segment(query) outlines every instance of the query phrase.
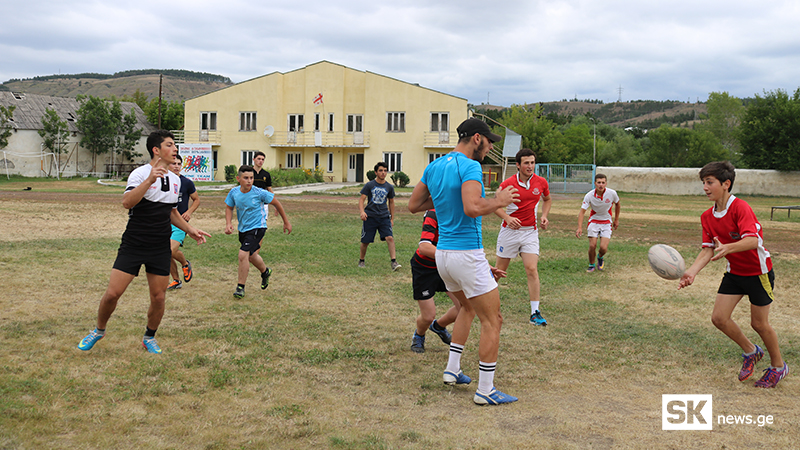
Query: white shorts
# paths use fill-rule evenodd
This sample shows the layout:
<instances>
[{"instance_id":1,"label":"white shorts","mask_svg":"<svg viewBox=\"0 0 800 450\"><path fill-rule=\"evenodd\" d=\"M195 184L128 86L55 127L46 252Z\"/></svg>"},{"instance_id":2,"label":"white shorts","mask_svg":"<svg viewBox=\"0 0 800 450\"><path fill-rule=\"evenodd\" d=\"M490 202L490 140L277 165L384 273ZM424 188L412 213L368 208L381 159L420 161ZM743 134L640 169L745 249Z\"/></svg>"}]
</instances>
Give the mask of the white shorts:
<instances>
[{"instance_id":1,"label":"white shorts","mask_svg":"<svg viewBox=\"0 0 800 450\"><path fill-rule=\"evenodd\" d=\"M496 253L498 257L512 259L521 253L535 254L539 256L539 243L538 230L532 227L526 227L518 230L514 230L507 227L502 227L498 235Z\"/></svg>"},{"instance_id":2,"label":"white shorts","mask_svg":"<svg viewBox=\"0 0 800 450\"><path fill-rule=\"evenodd\" d=\"M594 238L610 238L612 234L612 223L601 224L595 223L588 223L587 230L587 237Z\"/></svg>"},{"instance_id":3,"label":"white shorts","mask_svg":"<svg viewBox=\"0 0 800 450\"><path fill-rule=\"evenodd\" d=\"M437 249L435 254L437 269L444 282L448 291L452 292L463 291L467 298L473 298L487 293L493 290L498 286L491 272L490 266L482 249L460 251L454 250L441 250Z\"/></svg>"}]
</instances>

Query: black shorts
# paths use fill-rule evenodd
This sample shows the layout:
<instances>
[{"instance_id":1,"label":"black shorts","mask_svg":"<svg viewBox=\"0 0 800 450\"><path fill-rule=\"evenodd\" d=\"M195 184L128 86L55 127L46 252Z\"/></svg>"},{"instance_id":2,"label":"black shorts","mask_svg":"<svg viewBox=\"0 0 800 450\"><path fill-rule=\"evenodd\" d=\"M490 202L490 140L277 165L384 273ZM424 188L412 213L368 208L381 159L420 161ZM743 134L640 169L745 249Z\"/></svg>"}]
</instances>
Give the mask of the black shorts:
<instances>
[{"instance_id":1,"label":"black shorts","mask_svg":"<svg viewBox=\"0 0 800 450\"><path fill-rule=\"evenodd\" d=\"M444 282L439 274L437 269L425 267L412 258L411 263L413 294L414 300L426 300L434 297L436 292L446 292L447 290Z\"/></svg>"},{"instance_id":2,"label":"black shorts","mask_svg":"<svg viewBox=\"0 0 800 450\"><path fill-rule=\"evenodd\" d=\"M379 232L380 238L384 242L388 236L389 237L393 236L393 232L390 217L380 218L372 218L368 216L367 220L363 221L362 228L361 243L369 244L373 242L376 232Z\"/></svg>"},{"instance_id":3,"label":"black shorts","mask_svg":"<svg viewBox=\"0 0 800 450\"><path fill-rule=\"evenodd\" d=\"M240 250L249 252L250 256L260 249L260 243L264 236L266 229L264 228L258 228L239 233L239 240L241 244Z\"/></svg>"},{"instance_id":4,"label":"black shorts","mask_svg":"<svg viewBox=\"0 0 800 450\"><path fill-rule=\"evenodd\" d=\"M164 251L156 251L152 250L146 251L135 251L122 247L118 250L118 254L113 266L113 268L132 275L138 276L141 267L144 263L146 272L154 275L163 276L170 276L171 250L168 245Z\"/></svg>"},{"instance_id":5,"label":"black shorts","mask_svg":"<svg viewBox=\"0 0 800 450\"><path fill-rule=\"evenodd\" d=\"M771 304L774 299L774 273L771 269L768 273L756 276L739 276L726 272L722 280L718 290L718 294L729 295L747 295L751 304L758 306L765 306Z\"/></svg>"}]
</instances>

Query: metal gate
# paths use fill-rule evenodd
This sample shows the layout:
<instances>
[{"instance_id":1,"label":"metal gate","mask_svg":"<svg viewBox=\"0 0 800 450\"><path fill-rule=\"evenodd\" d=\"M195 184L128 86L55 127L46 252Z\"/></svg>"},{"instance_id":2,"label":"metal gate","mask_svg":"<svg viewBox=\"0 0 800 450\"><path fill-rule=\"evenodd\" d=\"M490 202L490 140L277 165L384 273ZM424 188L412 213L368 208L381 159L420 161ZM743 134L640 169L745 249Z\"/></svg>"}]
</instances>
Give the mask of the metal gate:
<instances>
[{"instance_id":1,"label":"metal gate","mask_svg":"<svg viewBox=\"0 0 800 450\"><path fill-rule=\"evenodd\" d=\"M536 163L536 173L547 180L551 192L562 193L584 193L589 191L594 188L594 178L596 170L596 166L591 164L542 164Z\"/></svg>"}]
</instances>

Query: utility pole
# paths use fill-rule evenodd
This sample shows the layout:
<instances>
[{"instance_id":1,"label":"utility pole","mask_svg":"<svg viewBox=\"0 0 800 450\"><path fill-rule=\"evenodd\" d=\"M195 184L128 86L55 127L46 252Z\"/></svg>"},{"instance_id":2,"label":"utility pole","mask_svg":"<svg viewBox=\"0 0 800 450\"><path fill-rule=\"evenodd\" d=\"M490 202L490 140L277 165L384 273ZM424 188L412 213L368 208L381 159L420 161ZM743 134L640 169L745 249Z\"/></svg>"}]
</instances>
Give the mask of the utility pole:
<instances>
[{"instance_id":1,"label":"utility pole","mask_svg":"<svg viewBox=\"0 0 800 450\"><path fill-rule=\"evenodd\" d=\"M163 127L161 126L162 120L162 86L163 74L160 74L159 81L159 89L158 116L158 128L160 129Z\"/></svg>"}]
</instances>

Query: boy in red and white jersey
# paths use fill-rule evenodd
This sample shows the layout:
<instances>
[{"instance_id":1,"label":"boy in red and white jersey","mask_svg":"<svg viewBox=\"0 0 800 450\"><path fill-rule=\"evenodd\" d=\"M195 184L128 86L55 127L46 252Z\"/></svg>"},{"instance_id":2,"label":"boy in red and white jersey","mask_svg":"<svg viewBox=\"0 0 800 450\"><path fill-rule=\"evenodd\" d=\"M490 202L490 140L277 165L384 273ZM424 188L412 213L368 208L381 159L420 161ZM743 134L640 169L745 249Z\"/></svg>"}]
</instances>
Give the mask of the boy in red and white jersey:
<instances>
[{"instance_id":1,"label":"boy in red and white jersey","mask_svg":"<svg viewBox=\"0 0 800 450\"><path fill-rule=\"evenodd\" d=\"M586 272L593 272L595 268L595 257L597 253L597 269L604 270L605 266L604 257L607 252L613 230L617 230L620 211L620 200L616 191L607 187L607 176L599 173L595 175L595 188L585 195L578 217L578 226L575 237L581 237L585 210L591 209L587 231L587 235L589 239L589 266ZM598 238L600 245L599 253L597 250ZM614 214L612 221L611 210L613 206Z\"/></svg>"},{"instance_id":2,"label":"boy in red and white jersey","mask_svg":"<svg viewBox=\"0 0 800 450\"><path fill-rule=\"evenodd\" d=\"M699 175L703 183L703 189L709 199L714 202L714 206L701 215L702 233L702 250L690 268L686 270L679 282L679 289L691 285L699 271L710 262L724 257L728 260L727 268L718 290L712 314L712 323L742 348L743 363L739 375L739 382L748 379L754 371L755 365L764 355L763 350L748 339L732 319L732 312L744 295L748 295L751 306L751 326L760 335L770 357L771 366L764 370L764 375L754 385L758 387L772 388L788 374L788 367L780 353L777 335L768 321L770 306L774 299L774 275L770 253L764 248L762 228L749 204L730 193L735 177L735 168L729 161L711 162L702 168Z\"/></svg>"},{"instance_id":3,"label":"boy in red and white jersey","mask_svg":"<svg viewBox=\"0 0 800 450\"><path fill-rule=\"evenodd\" d=\"M510 186L516 188L519 194L519 203L511 203L507 207L497 209L494 214L503 219L502 227L498 235L496 251L497 259L497 269L506 271L512 259L519 254L525 267L531 307L530 323L539 326L546 326L547 322L540 313L540 281L538 271L539 249L538 220L537 211L538 205L542 203L541 227L544 231L548 225L548 216L552 203L547 180L535 174L535 156L533 150L525 148L520 150L515 157L518 173L500 183L500 190Z\"/></svg>"}]
</instances>

